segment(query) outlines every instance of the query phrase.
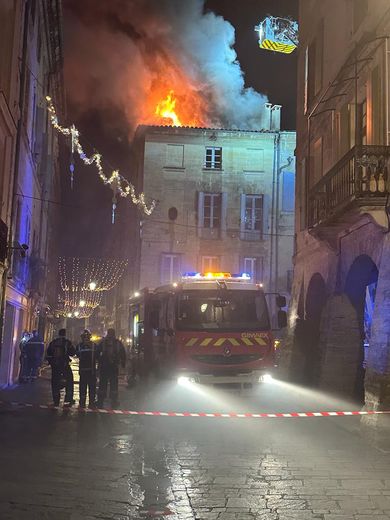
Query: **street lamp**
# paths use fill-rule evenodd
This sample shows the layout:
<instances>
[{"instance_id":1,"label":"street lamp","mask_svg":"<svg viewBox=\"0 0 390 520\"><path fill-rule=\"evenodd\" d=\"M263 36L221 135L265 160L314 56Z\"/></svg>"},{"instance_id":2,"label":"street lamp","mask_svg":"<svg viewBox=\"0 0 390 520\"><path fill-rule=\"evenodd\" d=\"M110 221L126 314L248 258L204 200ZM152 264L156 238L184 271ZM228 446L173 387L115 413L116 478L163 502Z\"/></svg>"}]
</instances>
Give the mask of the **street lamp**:
<instances>
[{"instance_id":1,"label":"street lamp","mask_svg":"<svg viewBox=\"0 0 390 520\"><path fill-rule=\"evenodd\" d=\"M79 305L81 308L85 307L86 303L85 300L80 300Z\"/></svg>"},{"instance_id":2,"label":"street lamp","mask_svg":"<svg viewBox=\"0 0 390 520\"><path fill-rule=\"evenodd\" d=\"M97 285L95 281L94 283L93 281L89 283L89 289L93 291L94 290L95 290Z\"/></svg>"}]
</instances>

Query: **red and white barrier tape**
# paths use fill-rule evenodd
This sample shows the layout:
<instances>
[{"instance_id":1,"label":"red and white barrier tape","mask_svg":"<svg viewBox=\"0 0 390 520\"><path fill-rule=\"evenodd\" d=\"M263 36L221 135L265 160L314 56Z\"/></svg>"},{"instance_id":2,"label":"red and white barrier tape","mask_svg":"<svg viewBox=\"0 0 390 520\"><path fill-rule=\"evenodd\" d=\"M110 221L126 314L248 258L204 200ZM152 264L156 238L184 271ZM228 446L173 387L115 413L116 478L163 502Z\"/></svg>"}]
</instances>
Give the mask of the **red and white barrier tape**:
<instances>
[{"instance_id":1,"label":"red and white barrier tape","mask_svg":"<svg viewBox=\"0 0 390 520\"><path fill-rule=\"evenodd\" d=\"M23 408L27 408L47 410L59 410L70 411L80 413L96 413L116 415L150 416L165 417L194 417L217 418L295 418L318 417L355 416L359 416L381 414L390 414L390 410L382 411L369 410L363 411L334 411L312 412L271 413L228 413L216 412L212 413L200 412L175 412L153 411L140 411L96 408L96 409L83 408L83 409L75 407L71 408L62 408L49 405L38 404L18 402L12 401L13 402L0 401L0 406L9 406Z\"/></svg>"}]
</instances>

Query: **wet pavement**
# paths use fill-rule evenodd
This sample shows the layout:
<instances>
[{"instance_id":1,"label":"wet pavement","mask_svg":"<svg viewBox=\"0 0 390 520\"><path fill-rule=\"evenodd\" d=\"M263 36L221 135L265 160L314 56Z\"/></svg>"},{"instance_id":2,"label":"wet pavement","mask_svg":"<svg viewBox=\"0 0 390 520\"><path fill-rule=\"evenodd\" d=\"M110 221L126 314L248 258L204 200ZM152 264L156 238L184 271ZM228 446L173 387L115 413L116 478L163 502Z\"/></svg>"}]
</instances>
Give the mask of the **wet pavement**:
<instances>
[{"instance_id":1,"label":"wet pavement","mask_svg":"<svg viewBox=\"0 0 390 520\"><path fill-rule=\"evenodd\" d=\"M0 520L85 520L100 519L120 520L154 518L184 519L349 520L390 519L390 454L371 447L360 435L360 417L253 418L157 417L78 412L77 408L70 410L51 410L2 405L0 409ZM120 388L121 409L190 412L270 412L341 411L356 410L356 404L345 402L282 382L274 381L251 391L238 392L201 387L193 384L179 385L175 382L139 383L134 389ZM47 404L51 400L49 379L43 378L35 383L0 392L0 400Z\"/></svg>"}]
</instances>

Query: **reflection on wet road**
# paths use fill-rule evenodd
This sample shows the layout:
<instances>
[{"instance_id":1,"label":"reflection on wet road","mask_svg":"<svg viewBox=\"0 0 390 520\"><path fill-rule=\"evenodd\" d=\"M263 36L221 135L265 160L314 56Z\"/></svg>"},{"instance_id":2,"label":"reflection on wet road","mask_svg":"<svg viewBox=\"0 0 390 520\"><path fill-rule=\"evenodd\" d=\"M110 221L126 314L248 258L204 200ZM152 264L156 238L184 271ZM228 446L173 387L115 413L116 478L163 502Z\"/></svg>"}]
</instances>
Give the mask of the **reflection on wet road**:
<instances>
[{"instance_id":1,"label":"reflection on wet road","mask_svg":"<svg viewBox=\"0 0 390 520\"><path fill-rule=\"evenodd\" d=\"M150 518L204 519L331 520L390 518L390 455L370 447L360 434L360 417L319 417L296 419L233 419L174 417L123 416L75 413L71 411L23 410L1 411L0 498L0 519L30 519L111 519L120 520ZM282 412L355 410L356 405L286 383L274 381L252 391L234 392L188 384L179 385L175 382L140 384L131 390L121 388L121 408L186 412ZM41 381L38 386L14 392L14 399L48 402L48 381Z\"/></svg>"}]
</instances>

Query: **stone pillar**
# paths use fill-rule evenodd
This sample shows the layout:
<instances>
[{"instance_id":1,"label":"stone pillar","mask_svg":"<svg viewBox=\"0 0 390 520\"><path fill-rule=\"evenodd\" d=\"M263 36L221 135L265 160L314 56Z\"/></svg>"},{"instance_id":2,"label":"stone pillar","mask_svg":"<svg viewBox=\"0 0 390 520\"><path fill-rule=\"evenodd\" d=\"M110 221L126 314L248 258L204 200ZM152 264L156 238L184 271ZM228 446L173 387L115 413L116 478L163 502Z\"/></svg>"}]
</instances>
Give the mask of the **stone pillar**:
<instances>
[{"instance_id":1,"label":"stone pillar","mask_svg":"<svg viewBox=\"0 0 390 520\"><path fill-rule=\"evenodd\" d=\"M386 234L384 239L379 272L374 311L365 382L365 408L369 410L384 411L390 410L390 234ZM386 415L374 415L362 417L362 430L378 445L390 450L390 417Z\"/></svg>"},{"instance_id":2,"label":"stone pillar","mask_svg":"<svg viewBox=\"0 0 390 520\"><path fill-rule=\"evenodd\" d=\"M332 295L328 299L322 316L320 334L321 368L319 385L323 390L337 393L349 398L356 395L358 379L363 380L363 374L360 374L362 358L361 354L362 344L360 329L356 312L347 295Z\"/></svg>"}]
</instances>

